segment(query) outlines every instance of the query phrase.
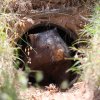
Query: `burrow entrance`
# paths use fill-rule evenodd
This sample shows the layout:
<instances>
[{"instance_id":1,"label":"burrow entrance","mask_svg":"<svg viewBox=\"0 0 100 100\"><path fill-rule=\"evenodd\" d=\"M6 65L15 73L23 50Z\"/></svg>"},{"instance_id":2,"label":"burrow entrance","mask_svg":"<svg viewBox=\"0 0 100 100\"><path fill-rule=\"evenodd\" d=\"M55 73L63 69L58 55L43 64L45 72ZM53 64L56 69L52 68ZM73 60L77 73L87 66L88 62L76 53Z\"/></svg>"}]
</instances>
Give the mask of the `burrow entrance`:
<instances>
[{"instance_id":1,"label":"burrow entrance","mask_svg":"<svg viewBox=\"0 0 100 100\"><path fill-rule=\"evenodd\" d=\"M77 34L70 30L71 29L66 29L58 25L51 23L43 23L35 25L28 30L18 41L17 43L20 48L21 48L18 53L19 53L19 58L21 59L19 67L25 70L27 66L33 71L31 73L30 71L28 78L29 76L29 81L33 83L36 83L36 77L35 79L36 73L36 72L40 72L39 71L43 73L43 79L39 79L42 80L37 82L43 85L47 85L51 83L53 83L59 86L60 86L61 83L66 80L69 84L74 80L77 75L71 71L66 73L66 72L75 62L72 58L74 57L75 53L75 52L70 50L69 47L72 46L72 45L77 38Z\"/></svg>"}]
</instances>

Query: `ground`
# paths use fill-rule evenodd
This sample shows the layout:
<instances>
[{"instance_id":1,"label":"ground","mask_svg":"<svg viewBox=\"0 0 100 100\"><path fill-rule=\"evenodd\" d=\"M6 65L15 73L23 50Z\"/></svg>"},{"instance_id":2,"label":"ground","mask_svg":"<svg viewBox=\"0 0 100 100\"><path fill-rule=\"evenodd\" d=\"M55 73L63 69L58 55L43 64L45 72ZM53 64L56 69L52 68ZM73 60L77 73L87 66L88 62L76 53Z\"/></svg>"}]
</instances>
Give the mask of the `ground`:
<instances>
[{"instance_id":1,"label":"ground","mask_svg":"<svg viewBox=\"0 0 100 100\"><path fill-rule=\"evenodd\" d=\"M47 87L44 87L46 88L42 90L42 89L31 87L30 86L27 90L23 91L20 92L20 96L22 97L22 100L100 100L99 98L94 99L94 92L88 87L86 83L82 82L77 82L79 83L75 83L73 87L71 89L64 91L66 92L61 92L53 85L52 84Z\"/></svg>"}]
</instances>

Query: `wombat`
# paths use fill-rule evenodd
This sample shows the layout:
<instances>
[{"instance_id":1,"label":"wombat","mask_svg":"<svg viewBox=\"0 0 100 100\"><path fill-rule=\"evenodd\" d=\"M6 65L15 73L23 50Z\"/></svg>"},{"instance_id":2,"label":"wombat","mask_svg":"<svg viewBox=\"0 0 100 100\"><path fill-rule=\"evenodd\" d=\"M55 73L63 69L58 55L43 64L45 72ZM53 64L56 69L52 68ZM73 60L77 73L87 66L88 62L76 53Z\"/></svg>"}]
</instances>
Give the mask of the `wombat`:
<instances>
[{"instance_id":1,"label":"wombat","mask_svg":"<svg viewBox=\"0 0 100 100\"><path fill-rule=\"evenodd\" d=\"M46 81L40 82L47 85L47 83L52 82L56 84L60 84L63 80L68 80L68 82L70 78L70 74L65 72L67 71L66 70L72 66L72 61L68 59L70 59L71 58L70 53L70 51L67 45L63 40L58 33L56 28L52 29L42 32L38 33L32 33L26 36L26 42L23 43L27 45L22 45L22 52L20 53L22 57L22 58L27 65L28 65L31 70L38 70L43 72L44 74L44 80ZM24 66L21 62L20 67L21 67L25 68L24 67ZM32 74L31 75L32 77Z\"/></svg>"}]
</instances>

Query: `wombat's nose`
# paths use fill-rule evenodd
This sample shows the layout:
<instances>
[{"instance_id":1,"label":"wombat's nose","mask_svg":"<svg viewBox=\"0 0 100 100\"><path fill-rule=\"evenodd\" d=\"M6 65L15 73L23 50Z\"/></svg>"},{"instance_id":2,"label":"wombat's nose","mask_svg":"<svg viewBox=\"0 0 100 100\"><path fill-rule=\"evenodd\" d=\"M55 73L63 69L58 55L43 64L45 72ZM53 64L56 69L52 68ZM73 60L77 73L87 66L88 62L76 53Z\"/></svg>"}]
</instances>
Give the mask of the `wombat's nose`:
<instances>
[{"instance_id":1,"label":"wombat's nose","mask_svg":"<svg viewBox=\"0 0 100 100\"><path fill-rule=\"evenodd\" d=\"M60 49L56 50L54 52L54 60L56 61L60 61L64 59L64 50Z\"/></svg>"}]
</instances>

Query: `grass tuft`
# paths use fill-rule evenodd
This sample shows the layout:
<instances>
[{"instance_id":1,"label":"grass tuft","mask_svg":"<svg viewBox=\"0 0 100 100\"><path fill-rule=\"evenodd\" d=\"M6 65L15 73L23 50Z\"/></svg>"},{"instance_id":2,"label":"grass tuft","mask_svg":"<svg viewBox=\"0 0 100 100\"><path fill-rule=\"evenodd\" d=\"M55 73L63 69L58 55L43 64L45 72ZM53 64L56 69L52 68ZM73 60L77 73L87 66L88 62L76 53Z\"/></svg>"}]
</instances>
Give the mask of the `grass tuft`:
<instances>
[{"instance_id":1,"label":"grass tuft","mask_svg":"<svg viewBox=\"0 0 100 100\"><path fill-rule=\"evenodd\" d=\"M89 24L85 26L84 30L87 34L91 35L91 39L87 40L91 43L90 44L85 50L82 50L85 52L86 56L85 58L79 60L83 63L82 64L80 67L83 71L82 70L82 74L81 76L83 80L85 80L86 83L90 83L88 84L93 86L91 87L95 87L100 86L100 7L99 5L95 5L97 6L95 7L94 12L91 18L90 17L90 22Z\"/></svg>"}]
</instances>

